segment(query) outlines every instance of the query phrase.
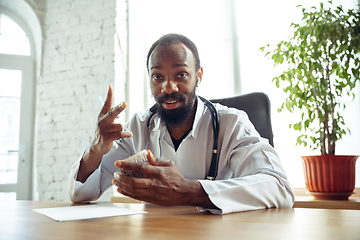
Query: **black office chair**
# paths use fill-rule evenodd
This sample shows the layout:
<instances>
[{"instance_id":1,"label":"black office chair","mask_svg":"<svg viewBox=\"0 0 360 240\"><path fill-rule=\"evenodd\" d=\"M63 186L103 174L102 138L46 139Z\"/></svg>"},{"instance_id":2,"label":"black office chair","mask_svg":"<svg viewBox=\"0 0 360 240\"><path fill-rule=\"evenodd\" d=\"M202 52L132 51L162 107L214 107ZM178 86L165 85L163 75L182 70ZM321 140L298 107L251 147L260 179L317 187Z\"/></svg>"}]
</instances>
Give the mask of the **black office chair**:
<instances>
[{"instance_id":1,"label":"black office chair","mask_svg":"<svg viewBox=\"0 0 360 240\"><path fill-rule=\"evenodd\" d=\"M265 93L259 92L252 93L244 94L233 97L220 99L209 100L214 103L219 103L226 106L236 108L242 110L246 112L250 120L253 124L261 136L269 140L270 145L274 147L270 113L270 101L268 97Z\"/></svg>"}]
</instances>

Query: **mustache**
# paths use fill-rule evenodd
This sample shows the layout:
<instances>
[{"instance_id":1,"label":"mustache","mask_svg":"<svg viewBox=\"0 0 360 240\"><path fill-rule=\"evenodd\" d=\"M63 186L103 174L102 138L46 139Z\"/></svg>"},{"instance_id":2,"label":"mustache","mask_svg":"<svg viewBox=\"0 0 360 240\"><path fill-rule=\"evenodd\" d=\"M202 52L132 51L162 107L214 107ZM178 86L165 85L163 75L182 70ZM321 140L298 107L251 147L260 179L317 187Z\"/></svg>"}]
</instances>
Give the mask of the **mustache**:
<instances>
[{"instance_id":1,"label":"mustache","mask_svg":"<svg viewBox=\"0 0 360 240\"><path fill-rule=\"evenodd\" d=\"M157 97L156 98L156 99L158 103L165 102L166 100L171 98L172 99L179 101L184 101L186 100L186 96L182 94L174 93L170 93L172 94L165 94L161 96Z\"/></svg>"}]
</instances>

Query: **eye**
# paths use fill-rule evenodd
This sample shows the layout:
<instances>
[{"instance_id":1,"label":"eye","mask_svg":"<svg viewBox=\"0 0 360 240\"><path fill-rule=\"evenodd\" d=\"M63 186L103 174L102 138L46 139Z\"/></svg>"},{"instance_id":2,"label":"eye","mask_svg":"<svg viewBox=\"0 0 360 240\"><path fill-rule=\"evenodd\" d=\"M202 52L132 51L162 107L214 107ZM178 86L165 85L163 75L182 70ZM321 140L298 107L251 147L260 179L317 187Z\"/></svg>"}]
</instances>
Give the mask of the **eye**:
<instances>
[{"instance_id":1,"label":"eye","mask_svg":"<svg viewBox=\"0 0 360 240\"><path fill-rule=\"evenodd\" d=\"M153 74L152 77L152 79L156 81L161 80L162 76L161 78L161 75L157 74Z\"/></svg>"},{"instance_id":2,"label":"eye","mask_svg":"<svg viewBox=\"0 0 360 240\"><path fill-rule=\"evenodd\" d=\"M179 78L185 78L189 75L185 72L180 72L182 73L178 73L177 76Z\"/></svg>"}]
</instances>

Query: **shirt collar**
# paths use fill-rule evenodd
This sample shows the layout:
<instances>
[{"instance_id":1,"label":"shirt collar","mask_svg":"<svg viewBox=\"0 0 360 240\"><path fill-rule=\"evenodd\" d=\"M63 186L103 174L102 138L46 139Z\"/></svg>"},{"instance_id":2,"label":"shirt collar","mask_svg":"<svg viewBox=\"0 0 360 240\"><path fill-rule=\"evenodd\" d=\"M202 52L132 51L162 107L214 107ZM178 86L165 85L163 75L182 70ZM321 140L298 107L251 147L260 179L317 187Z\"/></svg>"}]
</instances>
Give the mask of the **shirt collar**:
<instances>
[{"instance_id":1,"label":"shirt collar","mask_svg":"<svg viewBox=\"0 0 360 240\"><path fill-rule=\"evenodd\" d=\"M154 126L151 131L155 131L159 130L163 132L167 131L166 130L166 126L161 120L157 113L153 116L153 119L151 119L150 124L154 124Z\"/></svg>"}]
</instances>

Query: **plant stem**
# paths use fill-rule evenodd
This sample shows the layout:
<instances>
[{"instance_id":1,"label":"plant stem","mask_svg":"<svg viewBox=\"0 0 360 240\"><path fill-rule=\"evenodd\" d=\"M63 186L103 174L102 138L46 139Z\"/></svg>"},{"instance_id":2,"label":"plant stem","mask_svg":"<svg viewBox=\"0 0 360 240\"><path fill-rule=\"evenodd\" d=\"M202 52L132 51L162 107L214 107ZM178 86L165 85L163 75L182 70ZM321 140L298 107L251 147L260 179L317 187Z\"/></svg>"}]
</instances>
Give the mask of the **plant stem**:
<instances>
[{"instance_id":1,"label":"plant stem","mask_svg":"<svg viewBox=\"0 0 360 240\"><path fill-rule=\"evenodd\" d=\"M327 109L328 114L326 115L328 116L330 115L332 125L332 129L330 134L329 128L327 129L328 149L327 153L330 154L335 154L335 141L332 140L333 135L335 130L335 125L334 106L334 96L332 92L331 85L330 77L332 70L331 66L330 68L330 63L328 60L327 69L327 81L328 85L327 89L329 89L330 101L330 109L331 110ZM329 57L331 53L331 49L332 49L334 45L334 41L331 37L331 45L329 46L328 53L328 57ZM327 118L326 120L327 124L329 121Z\"/></svg>"},{"instance_id":2,"label":"plant stem","mask_svg":"<svg viewBox=\"0 0 360 240\"><path fill-rule=\"evenodd\" d=\"M320 103L320 105L324 105L325 111L325 115L324 113L325 120L321 120L320 116L321 112L320 107L318 107L317 108L319 118L320 126L323 125L323 129L320 128L320 145L321 155L325 155L326 153L326 131L328 127L327 120L328 116L327 115L326 107L327 109L326 98L326 93L325 95L321 93L317 93L317 96L323 96L324 98L324 104ZM327 72L328 64L325 69L321 66L323 66L320 57L319 59L319 65L323 68L322 69L321 73L322 79L326 79L327 75ZM321 90L321 80L320 78L319 86L320 92ZM324 46L324 52L326 52L326 48ZM328 59L326 56L325 58L327 61L328 63ZM318 106L318 102L317 105Z\"/></svg>"}]
</instances>

